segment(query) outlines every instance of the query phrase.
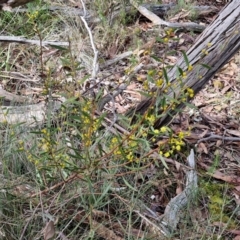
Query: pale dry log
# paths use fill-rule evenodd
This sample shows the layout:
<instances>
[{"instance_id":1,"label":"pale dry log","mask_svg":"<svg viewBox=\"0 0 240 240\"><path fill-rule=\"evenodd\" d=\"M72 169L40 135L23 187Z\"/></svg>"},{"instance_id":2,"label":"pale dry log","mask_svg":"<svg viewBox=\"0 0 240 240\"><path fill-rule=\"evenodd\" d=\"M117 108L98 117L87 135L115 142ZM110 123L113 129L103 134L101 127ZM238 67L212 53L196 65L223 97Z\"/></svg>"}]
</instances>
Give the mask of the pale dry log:
<instances>
[{"instance_id":1,"label":"pale dry log","mask_svg":"<svg viewBox=\"0 0 240 240\"><path fill-rule=\"evenodd\" d=\"M3 89L0 88L0 95L1 105L3 101L5 103L3 104L4 106L6 102L7 104L11 102L20 103L20 104L22 103L26 103L30 101L26 98L12 93L8 92Z\"/></svg>"},{"instance_id":2,"label":"pale dry log","mask_svg":"<svg viewBox=\"0 0 240 240\"><path fill-rule=\"evenodd\" d=\"M148 208L144 203L137 199L137 204L136 204L134 212L138 214L141 218L149 231L154 233L158 235L157 239L161 240L162 239L166 239L165 236L171 239L171 236L175 231L180 220L184 217L184 213L187 206L190 207L193 202L194 197L198 190L198 181L196 169L195 167L196 165L193 148L190 153L187 159L188 164L188 168L186 172L186 188L179 194L170 200L165 209L164 214L160 216L155 212ZM154 159L158 159L161 161L159 154L155 153L151 155Z\"/></svg>"},{"instance_id":3,"label":"pale dry log","mask_svg":"<svg viewBox=\"0 0 240 240\"><path fill-rule=\"evenodd\" d=\"M159 223L159 224L164 230L165 235L167 236L171 236L171 235L176 229L178 223L182 216L183 212L182 212L187 206L187 205L191 206L193 200L198 190L198 182L197 173L195 167L196 166L193 149L191 149L190 153L187 159L188 164L191 169L187 171L186 176L186 187L183 192L182 192L171 200L167 205L164 214Z\"/></svg>"},{"instance_id":4,"label":"pale dry log","mask_svg":"<svg viewBox=\"0 0 240 240\"><path fill-rule=\"evenodd\" d=\"M231 57L239 51L240 47L240 0L234 0L224 7L217 17L214 22L211 23L197 39L192 47L186 53L190 63L193 67L192 71L188 72L187 76L183 81L185 87L189 87L193 89L195 93L201 90L216 72L229 61ZM187 71L187 65L183 57L176 64L168 73L169 80L172 84L178 86L167 94L172 97L174 94L179 95L182 89L176 79L177 69L179 66L183 71ZM152 98L148 98L140 103L135 109L131 110L128 115L139 114L143 114L153 102L157 101ZM176 112L170 112L170 111L155 122L155 127L159 127L169 122L170 120ZM180 104L177 109L183 108L183 104ZM208 66L211 68L206 68L203 64ZM162 96L158 96L160 99Z\"/></svg>"},{"instance_id":5,"label":"pale dry log","mask_svg":"<svg viewBox=\"0 0 240 240\"><path fill-rule=\"evenodd\" d=\"M1 107L0 110L0 123L4 123L12 125L13 124L20 124L18 123L26 124L26 126L31 127L35 126L40 123L41 124L45 121L46 115L46 107L44 102L43 102L39 104L28 105L24 106L9 106Z\"/></svg>"},{"instance_id":6,"label":"pale dry log","mask_svg":"<svg viewBox=\"0 0 240 240\"><path fill-rule=\"evenodd\" d=\"M52 117L60 108L62 103L59 101L54 101L50 104L46 104L45 102L41 102L36 104L23 105L5 106L1 106L0 109L0 123L8 124L10 125L17 124L21 124L21 126L25 126L30 128L43 125L48 117L48 113L50 112Z\"/></svg>"}]
</instances>

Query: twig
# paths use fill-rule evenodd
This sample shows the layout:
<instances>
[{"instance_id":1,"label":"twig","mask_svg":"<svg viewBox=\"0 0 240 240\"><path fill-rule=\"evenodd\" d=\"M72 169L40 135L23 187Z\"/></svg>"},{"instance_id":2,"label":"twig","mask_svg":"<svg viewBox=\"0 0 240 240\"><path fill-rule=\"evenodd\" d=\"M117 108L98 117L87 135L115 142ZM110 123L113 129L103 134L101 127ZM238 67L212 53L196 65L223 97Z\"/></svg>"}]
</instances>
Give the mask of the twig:
<instances>
[{"instance_id":1,"label":"twig","mask_svg":"<svg viewBox=\"0 0 240 240\"><path fill-rule=\"evenodd\" d=\"M37 210L39 209L40 203L35 207L34 211L33 211L31 216L26 223L23 229L20 237L19 240L21 240L25 238L24 235L25 237L25 233L29 224L35 216Z\"/></svg>"},{"instance_id":2,"label":"twig","mask_svg":"<svg viewBox=\"0 0 240 240\"><path fill-rule=\"evenodd\" d=\"M109 125L109 124L113 124L113 127L115 128L110 129L111 132L116 135L119 135L119 132L124 133L122 134L128 135L131 133L128 131L127 130L116 123L113 122L113 121L106 117L104 117L105 122L102 122L102 124L106 129ZM101 116L101 113L97 111L95 112L97 116ZM107 124L106 122L108 122L108 124ZM115 130L116 129L118 130Z\"/></svg>"},{"instance_id":3,"label":"twig","mask_svg":"<svg viewBox=\"0 0 240 240\"><path fill-rule=\"evenodd\" d=\"M33 82L35 83L41 81L41 79L40 78L36 79L38 77L34 76L30 76L32 75L27 76L19 72L3 71L1 71L0 77L2 78L6 78L13 79L26 82ZM0 90L1 92L1 88Z\"/></svg>"},{"instance_id":4,"label":"twig","mask_svg":"<svg viewBox=\"0 0 240 240\"><path fill-rule=\"evenodd\" d=\"M228 137L217 135L210 133L210 136L206 137L207 138L203 138L199 140L198 140L197 144L199 144L201 142L210 140L219 139L225 141L236 141L236 142L240 141L240 137Z\"/></svg>"},{"instance_id":5,"label":"twig","mask_svg":"<svg viewBox=\"0 0 240 240\"><path fill-rule=\"evenodd\" d=\"M195 23L172 23L165 21L160 18L155 14L142 5L138 5L135 0L130 0L130 3L144 16L150 20L151 20L154 25L158 25L165 26L171 28L179 28L190 29L195 31L202 32L205 28L206 27Z\"/></svg>"},{"instance_id":6,"label":"twig","mask_svg":"<svg viewBox=\"0 0 240 240\"><path fill-rule=\"evenodd\" d=\"M53 186L49 188L43 190L39 192L33 193L35 194L30 195L30 198L33 198L39 195L41 195L46 194L46 193L55 189L65 184L73 181L78 178L81 178L78 173L75 173L73 174L65 180L56 184Z\"/></svg>"},{"instance_id":7,"label":"twig","mask_svg":"<svg viewBox=\"0 0 240 240\"><path fill-rule=\"evenodd\" d=\"M39 40L30 40L22 37L10 36L0 36L0 42L15 42L24 44L31 43L29 44L34 44L40 46L64 46L68 47L69 45L69 43L67 42L48 41L44 41L40 42Z\"/></svg>"},{"instance_id":8,"label":"twig","mask_svg":"<svg viewBox=\"0 0 240 240\"><path fill-rule=\"evenodd\" d=\"M110 93L105 96L99 100L98 105L98 110L101 111L103 110L105 105L111 101L125 90L128 87L124 84L122 84L112 93Z\"/></svg>"},{"instance_id":9,"label":"twig","mask_svg":"<svg viewBox=\"0 0 240 240\"><path fill-rule=\"evenodd\" d=\"M118 62L119 61L132 55L133 53L133 51L129 51L125 52L116 56L112 59L111 59L100 65L100 69L104 69L104 68L109 66L113 64Z\"/></svg>"},{"instance_id":10,"label":"twig","mask_svg":"<svg viewBox=\"0 0 240 240\"><path fill-rule=\"evenodd\" d=\"M98 56L98 52L96 48L93 40L93 36L91 30L88 25L87 21L85 20L86 10L85 5L83 1L84 0L81 0L82 5L84 10L84 16L80 16L80 17L84 24L86 29L87 29L89 36L92 47L94 54L93 64L92 73L91 77L94 78L96 77L98 70L99 72Z\"/></svg>"}]
</instances>

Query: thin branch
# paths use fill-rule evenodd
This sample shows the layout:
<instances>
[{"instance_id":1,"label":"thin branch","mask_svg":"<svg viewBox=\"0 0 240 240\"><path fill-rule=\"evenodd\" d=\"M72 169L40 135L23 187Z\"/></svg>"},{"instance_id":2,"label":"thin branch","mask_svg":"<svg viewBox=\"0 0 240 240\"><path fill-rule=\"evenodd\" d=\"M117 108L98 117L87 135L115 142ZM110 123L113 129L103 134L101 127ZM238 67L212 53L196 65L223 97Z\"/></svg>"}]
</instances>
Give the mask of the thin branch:
<instances>
[{"instance_id":1,"label":"thin branch","mask_svg":"<svg viewBox=\"0 0 240 240\"><path fill-rule=\"evenodd\" d=\"M138 5L135 0L130 0L130 3L144 16L150 20L151 20L154 25L158 25L165 26L171 28L180 28L189 29L195 31L202 32L205 28L206 27L192 22L190 23L172 23L165 21L160 18L155 14L142 5Z\"/></svg>"},{"instance_id":2,"label":"thin branch","mask_svg":"<svg viewBox=\"0 0 240 240\"><path fill-rule=\"evenodd\" d=\"M98 56L98 52L95 46L92 33L91 30L88 25L87 21L86 21L84 16L80 16L80 17L84 24L86 29L87 29L89 36L92 47L94 53L93 66L92 73L91 77L94 78L96 77L98 70L99 72ZM85 10L85 5L83 1L84 0L81 0L82 5L84 10L84 14L85 16L86 8Z\"/></svg>"},{"instance_id":3,"label":"thin branch","mask_svg":"<svg viewBox=\"0 0 240 240\"><path fill-rule=\"evenodd\" d=\"M238 142L240 141L240 137L228 137L217 135L211 133L210 136L206 137L207 138L203 138L199 140L198 140L197 144L199 144L201 142L206 141L219 139L225 141L233 141Z\"/></svg>"},{"instance_id":4,"label":"thin branch","mask_svg":"<svg viewBox=\"0 0 240 240\"><path fill-rule=\"evenodd\" d=\"M30 40L22 37L10 36L0 36L0 42L15 42L25 44L29 44L27 43L34 44L40 46L69 46L69 43L67 42L48 41L44 41L40 42L39 40Z\"/></svg>"}]
</instances>

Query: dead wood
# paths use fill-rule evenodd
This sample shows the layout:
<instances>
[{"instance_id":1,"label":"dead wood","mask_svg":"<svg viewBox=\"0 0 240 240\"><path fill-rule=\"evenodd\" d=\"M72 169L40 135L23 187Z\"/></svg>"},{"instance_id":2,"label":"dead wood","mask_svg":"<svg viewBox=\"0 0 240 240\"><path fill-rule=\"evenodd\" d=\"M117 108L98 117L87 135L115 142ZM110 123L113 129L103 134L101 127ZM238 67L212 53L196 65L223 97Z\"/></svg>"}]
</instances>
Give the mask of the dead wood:
<instances>
[{"instance_id":1,"label":"dead wood","mask_svg":"<svg viewBox=\"0 0 240 240\"><path fill-rule=\"evenodd\" d=\"M170 12L174 12L178 10L179 7L178 6L176 3L162 4L146 3L148 4L142 4L142 6L143 6L158 16L162 18L166 17ZM202 16L206 15L210 13L216 12L219 10L214 6L205 6L197 5L191 7L191 11L192 11L197 15Z\"/></svg>"},{"instance_id":2,"label":"dead wood","mask_svg":"<svg viewBox=\"0 0 240 240\"><path fill-rule=\"evenodd\" d=\"M140 5L135 1L137 0L130 0L130 2L140 13L151 21L155 25L161 25L162 27L177 28L186 29L198 32L202 32L205 28L206 27L193 22L181 23L174 23L168 22L160 18L155 14L151 11L147 9L146 5Z\"/></svg>"},{"instance_id":3,"label":"dead wood","mask_svg":"<svg viewBox=\"0 0 240 240\"><path fill-rule=\"evenodd\" d=\"M193 68L188 74L186 78L183 81L184 86L193 89L195 93L199 92L217 71L228 62L231 57L239 51L240 47L240 0L234 0L224 7L218 15L214 22L207 27L197 39L192 47L186 52L190 64ZM169 82L170 82L172 86L177 85L174 89L169 91L167 95L171 97L175 94L177 96L183 91L176 79L176 75L179 67L184 71L187 71L187 65L183 57L176 64L168 73ZM152 98L148 98L140 103L127 114L129 115L142 114L147 111L152 104L156 103L156 99ZM155 122L155 127L157 128L168 123L179 110L184 107L184 104L179 104L176 111L169 111L162 117ZM163 98L163 96L158 95L157 98ZM160 110L158 114L162 114Z\"/></svg>"},{"instance_id":4,"label":"dead wood","mask_svg":"<svg viewBox=\"0 0 240 240\"><path fill-rule=\"evenodd\" d=\"M4 103L3 105L5 105L11 102L14 103L14 102L17 103L21 104L24 103L29 102L29 100L27 98L17 95L14 94L6 91L0 88L0 94L1 104Z\"/></svg>"},{"instance_id":5,"label":"dead wood","mask_svg":"<svg viewBox=\"0 0 240 240\"><path fill-rule=\"evenodd\" d=\"M190 206L198 188L198 180L196 170L196 166L193 149L191 149L191 151L187 159L189 167L192 169L188 170L186 174L186 187L183 192L182 192L171 200L166 207L163 217L160 222L160 226L165 230L165 235L169 236L172 233L176 230L177 225L179 221L182 216L182 210L188 205Z\"/></svg>"},{"instance_id":6,"label":"dead wood","mask_svg":"<svg viewBox=\"0 0 240 240\"><path fill-rule=\"evenodd\" d=\"M176 230L176 228L180 220L184 215L184 210L187 206L191 206L193 199L198 189L198 181L196 169L196 165L194 153L193 149L191 149L190 153L187 159L189 169L186 172L186 188L179 194L170 200L170 201L167 205L163 215L159 217L155 212L150 209L143 203L139 199L137 202L137 206L135 206L134 212L138 214L142 219L146 226L152 230L150 231L157 233L159 239L164 239L159 236L165 236L170 237ZM153 158L159 159L159 155L157 153L152 155ZM150 217L149 220L146 216ZM154 219L154 221L151 220Z\"/></svg>"},{"instance_id":7,"label":"dead wood","mask_svg":"<svg viewBox=\"0 0 240 240\"><path fill-rule=\"evenodd\" d=\"M53 115L59 110L61 106L61 102L59 101L54 101L48 106L45 102L41 102L36 104L21 105L13 106L1 106L0 109L0 123L3 123L11 125L21 123L23 127L24 126L29 127L29 128L43 125L46 121L49 112Z\"/></svg>"},{"instance_id":8,"label":"dead wood","mask_svg":"<svg viewBox=\"0 0 240 240\"><path fill-rule=\"evenodd\" d=\"M22 37L10 36L0 36L0 42L15 42L23 44L32 44L40 46L60 46L67 47L69 46L69 42L65 42L49 41L32 40L30 40Z\"/></svg>"}]
</instances>

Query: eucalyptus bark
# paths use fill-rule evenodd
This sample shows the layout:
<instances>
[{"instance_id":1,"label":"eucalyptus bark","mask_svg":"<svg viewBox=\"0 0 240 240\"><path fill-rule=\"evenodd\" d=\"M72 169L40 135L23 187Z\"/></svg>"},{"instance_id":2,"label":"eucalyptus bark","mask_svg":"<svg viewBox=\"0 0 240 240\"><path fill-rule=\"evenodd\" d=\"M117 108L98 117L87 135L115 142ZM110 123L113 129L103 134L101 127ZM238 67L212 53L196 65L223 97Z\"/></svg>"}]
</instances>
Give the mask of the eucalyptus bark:
<instances>
[{"instance_id":1,"label":"eucalyptus bark","mask_svg":"<svg viewBox=\"0 0 240 240\"><path fill-rule=\"evenodd\" d=\"M229 61L231 57L239 51L240 47L240 0L234 0L224 7L217 17L202 33L197 39L194 44L186 53L189 62L194 68L189 72L187 76L183 81L184 86L193 89L195 93L199 92L217 71ZM172 86L176 85L175 89L168 92L168 96L178 95L182 91L182 87L180 87L176 79L176 75L178 67L187 72L187 65L183 57L177 62L177 64L168 73L169 83L170 81ZM179 110L184 107L184 104L179 104L176 112L169 111L162 117L155 122L155 127L159 127L168 123ZM138 104L135 109L133 109L134 114L143 114L157 99L149 98ZM160 94L157 98L161 98Z\"/></svg>"}]
</instances>

